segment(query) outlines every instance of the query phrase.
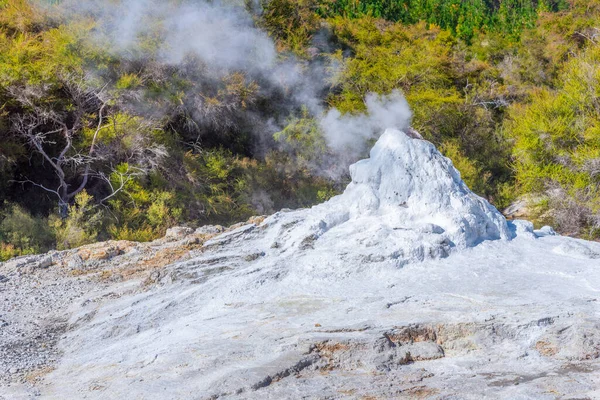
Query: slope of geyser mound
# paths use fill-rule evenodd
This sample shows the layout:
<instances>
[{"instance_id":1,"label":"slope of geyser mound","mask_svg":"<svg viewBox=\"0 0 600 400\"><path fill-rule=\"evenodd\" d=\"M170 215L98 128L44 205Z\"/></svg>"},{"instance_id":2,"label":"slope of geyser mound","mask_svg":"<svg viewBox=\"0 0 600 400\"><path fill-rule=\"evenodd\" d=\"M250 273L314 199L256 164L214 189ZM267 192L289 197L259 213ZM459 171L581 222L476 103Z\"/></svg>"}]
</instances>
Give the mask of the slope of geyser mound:
<instances>
[{"instance_id":1,"label":"slope of geyser mound","mask_svg":"<svg viewBox=\"0 0 600 400\"><path fill-rule=\"evenodd\" d=\"M398 266L428 258L444 258L454 249L472 247L485 240L508 239L511 235L504 217L486 201L469 190L449 159L440 154L431 143L423 140L413 139L400 131L388 128L371 150L370 158L358 162L350 167L352 181L343 194L311 209L285 213L278 213L265 221L265 226L273 231L273 247L286 251L313 249L327 250L331 254L355 254L358 258L379 261L391 261Z\"/></svg>"},{"instance_id":2,"label":"slope of geyser mound","mask_svg":"<svg viewBox=\"0 0 600 400\"><path fill-rule=\"evenodd\" d=\"M416 140L397 130L388 129L377 142L371 151L369 159L360 161L350 167L352 182L339 200L355 216L373 214L397 229L419 229L427 231L438 232L444 231L453 246L464 248L475 245L484 240L506 239L510 236L504 217L485 200L471 192L464 183L449 159L441 155L430 142L422 140Z\"/></svg>"},{"instance_id":3,"label":"slope of geyser mound","mask_svg":"<svg viewBox=\"0 0 600 400\"><path fill-rule=\"evenodd\" d=\"M511 399L600 398L600 315L600 244L555 235L550 227L537 231L526 221L507 222L493 207L467 189L450 162L429 143L390 129L376 143L370 158L352 166L352 182L343 194L311 209L282 211L267 218L257 218L230 228L173 229L165 239L146 244L125 242L101 243L70 251L24 258L0 265L0 353L9 355L0 361L11 375L0 376L0 398L111 399L118 398L169 399L287 399L404 398Z\"/></svg>"}]
</instances>

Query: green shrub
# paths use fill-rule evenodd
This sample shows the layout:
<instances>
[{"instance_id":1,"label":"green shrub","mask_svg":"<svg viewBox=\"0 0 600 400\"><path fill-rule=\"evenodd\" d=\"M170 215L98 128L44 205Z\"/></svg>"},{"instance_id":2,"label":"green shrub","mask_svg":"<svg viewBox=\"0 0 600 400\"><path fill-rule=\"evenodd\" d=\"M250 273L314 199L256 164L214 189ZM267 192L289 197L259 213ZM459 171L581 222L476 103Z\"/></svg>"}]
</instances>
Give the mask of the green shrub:
<instances>
[{"instance_id":1,"label":"green shrub","mask_svg":"<svg viewBox=\"0 0 600 400\"><path fill-rule=\"evenodd\" d=\"M48 250L53 246L55 238L50 228L46 219L35 217L19 206L14 204L8 206L3 213L0 225L0 260L4 260L18 255L31 254L43 252Z\"/></svg>"},{"instance_id":2,"label":"green shrub","mask_svg":"<svg viewBox=\"0 0 600 400\"><path fill-rule=\"evenodd\" d=\"M600 47L590 46L574 56L562 66L556 82L557 88L537 90L532 94L530 103L526 105L515 105L510 108L509 117L506 122L506 130L514 140L514 155L517 184L521 195L532 194L548 199L549 210L556 225L569 234L592 236L597 235L600 227L600 218L596 217L600 210Z\"/></svg>"},{"instance_id":3,"label":"green shrub","mask_svg":"<svg viewBox=\"0 0 600 400\"><path fill-rule=\"evenodd\" d=\"M315 11L315 0L262 0L262 7L263 11L260 20L260 25L270 34L276 39L280 51L291 51L301 56L307 56L307 48L310 44L313 34L318 30L320 23Z\"/></svg>"},{"instance_id":4,"label":"green shrub","mask_svg":"<svg viewBox=\"0 0 600 400\"><path fill-rule=\"evenodd\" d=\"M103 215L102 211L92 204L93 198L85 190L75 195L75 204L69 206L69 211L67 219L62 219L57 216L51 216L50 223L55 232L57 245L57 249L61 250L73 248L92 243L96 241L102 225L103 219Z\"/></svg>"},{"instance_id":5,"label":"green shrub","mask_svg":"<svg viewBox=\"0 0 600 400\"><path fill-rule=\"evenodd\" d=\"M496 31L517 39L523 30L534 26L539 12L556 12L568 8L568 0L552 0L548 1L528 0L502 0L493 2L484 0L399 0L395 1L379 0L321 0L318 13L326 17L341 16L348 18L360 18L366 16L371 16L405 24L414 24L420 22L426 22L432 26L437 26L450 31L458 37L468 42L480 31Z\"/></svg>"}]
</instances>

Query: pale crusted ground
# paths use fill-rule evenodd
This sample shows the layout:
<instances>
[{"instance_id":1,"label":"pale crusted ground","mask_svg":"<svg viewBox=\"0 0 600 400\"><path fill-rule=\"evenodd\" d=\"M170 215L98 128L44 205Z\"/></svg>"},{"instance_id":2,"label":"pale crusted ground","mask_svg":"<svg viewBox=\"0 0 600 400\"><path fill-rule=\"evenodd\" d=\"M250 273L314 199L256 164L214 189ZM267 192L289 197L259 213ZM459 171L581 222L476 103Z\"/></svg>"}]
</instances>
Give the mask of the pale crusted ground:
<instances>
[{"instance_id":1,"label":"pale crusted ground","mask_svg":"<svg viewBox=\"0 0 600 400\"><path fill-rule=\"evenodd\" d=\"M449 163L428 145L392 132L368 161L353 169L353 182L343 196L309 210L286 211L227 229L207 227L197 232L173 230L170 238L145 245L125 242L99 244L81 249L2 264L0 273L9 279L0 285L0 318L9 323L0 332L1 369L0 396L16 398L164 399L238 398L243 399L392 399L403 398L462 399L600 399L600 244L553 235L550 229L536 231L526 222L507 223L494 209L468 191Z\"/></svg>"},{"instance_id":2,"label":"pale crusted ground","mask_svg":"<svg viewBox=\"0 0 600 400\"><path fill-rule=\"evenodd\" d=\"M123 296L145 291L162 275L165 266L174 262L187 259L201 252L203 242L227 229L218 226L200 228L196 232L188 228L173 228L165 238L149 243L139 243L123 241L114 241L98 243L73 250L54 252L44 255L20 257L0 265L0 385L8 388L15 386L32 394L39 393L34 385L53 369L61 354L56 344L67 331L74 329L77 324L69 323L72 308L93 303L100 304Z\"/></svg>"}]
</instances>

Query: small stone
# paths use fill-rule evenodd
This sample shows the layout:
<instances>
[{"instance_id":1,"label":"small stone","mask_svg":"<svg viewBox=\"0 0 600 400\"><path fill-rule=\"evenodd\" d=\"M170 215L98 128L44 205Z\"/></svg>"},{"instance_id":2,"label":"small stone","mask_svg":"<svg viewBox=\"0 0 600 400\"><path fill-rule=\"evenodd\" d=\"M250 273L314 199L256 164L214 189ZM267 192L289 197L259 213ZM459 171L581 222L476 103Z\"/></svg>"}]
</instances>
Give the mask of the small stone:
<instances>
[{"instance_id":1,"label":"small stone","mask_svg":"<svg viewBox=\"0 0 600 400\"><path fill-rule=\"evenodd\" d=\"M556 236L557 234L552 227L548 226L544 226L538 230L534 231L535 234L540 237L547 236Z\"/></svg>"},{"instance_id":2,"label":"small stone","mask_svg":"<svg viewBox=\"0 0 600 400\"><path fill-rule=\"evenodd\" d=\"M78 254L76 254L70 258L67 262L67 267L72 270L80 268L83 264L83 260L81 256ZM89 254L87 254L87 255L89 259Z\"/></svg>"},{"instance_id":3,"label":"small stone","mask_svg":"<svg viewBox=\"0 0 600 400\"><path fill-rule=\"evenodd\" d=\"M13 367L9 369L9 373L11 374L15 374L19 372L19 370L17 368Z\"/></svg>"},{"instance_id":4,"label":"small stone","mask_svg":"<svg viewBox=\"0 0 600 400\"><path fill-rule=\"evenodd\" d=\"M34 268L38 268L43 269L50 267L53 263L53 261L52 256L47 256L43 258L39 261L39 262L35 264Z\"/></svg>"},{"instance_id":5,"label":"small stone","mask_svg":"<svg viewBox=\"0 0 600 400\"><path fill-rule=\"evenodd\" d=\"M247 255L244 259L248 262L254 261L261 257L265 255L265 253L263 252L258 252L260 253L255 253Z\"/></svg>"},{"instance_id":6,"label":"small stone","mask_svg":"<svg viewBox=\"0 0 600 400\"><path fill-rule=\"evenodd\" d=\"M207 225L200 227L195 230L195 234L202 235L211 235L221 233L225 230L223 226L217 225L216 226L210 225Z\"/></svg>"},{"instance_id":7,"label":"small stone","mask_svg":"<svg viewBox=\"0 0 600 400\"><path fill-rule=\"evenodd\" d=\"M152 282L157 282L160 280L161 276L161 275L160 271L155 271L151 273L149 279Z\"/></svg>"},{"instance_id":8,"label":"small stone","mask_svg":"<svg viewBox=\"0 0 600 400\"><path fill-rule=\"evenodd\" d=\"M534 228L533 224L529 221L523 220L513 220L509 222L509 226L513 231L516 236L535 238L536 236L534 233Z\"/></svg>"},{"instance_id":9,"label":"small stone","mask_svg":"<svg viewBox=\"0 0 600 400\"><path fill-rule=\"evenodd\" d=\"M185 237L194 233L194 230L190 228L186 227L172 227L174 228L169 228L166 233L165 238L167 241L171 241L178 240L185 238Z\"/></svg>"}]
</instances>

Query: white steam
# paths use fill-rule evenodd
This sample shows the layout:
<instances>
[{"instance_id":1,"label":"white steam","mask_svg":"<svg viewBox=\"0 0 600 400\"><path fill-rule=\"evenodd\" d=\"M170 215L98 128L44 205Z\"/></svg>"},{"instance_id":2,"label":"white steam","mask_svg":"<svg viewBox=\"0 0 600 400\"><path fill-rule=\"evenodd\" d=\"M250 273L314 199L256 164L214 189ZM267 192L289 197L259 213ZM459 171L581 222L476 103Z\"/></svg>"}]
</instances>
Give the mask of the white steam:
<instances>
[{"instance_id":1,"label":"white steam","mask_svg":"<svg viewBox=\"0 0 600 400\"><path fill-rule=\"evenodd\" d=\"M181 63L188 56L192 55L203 62L213 73L223 73L234 70L251 71L264 71L273 69L277 60L277 53L273 42L264 31L256 28L252 17L246 10L242 1L230 1L226 2L199 0L195 1L165 0L120 0L114 1L92 0L66 0L60 4L64 16L71 17L88 15L93 17L97 25L96 30L97 38L103 43L110 46L112 51L126 57L137 54L149 46L158 45L161 61L176 65Z\"/></svg>"},{"instance_id":2,"label":"white steam","mask_svg":"<svg viewBox=\"0 0 600 400\"><path fill-rule=\"evenodd\" d=\"M200 3L200 4L184 6L177 10L177 15L171 17L167 22L166 56L172 63L180 63L189 53L198 55L207 65L228 70L254 68L258 70L265 70L273 68L277 55L273 43L266 34L254 28L252 20L249 15L239 8L221 6L219 3Z\"/></svg>"},{"instance_id":3,"label":"white steam","mask_svg":"<svg viewBox=\"0 0 600 400\"><path fill-rule=\"evenodd\" d=\"M386 96L370 94L365 97L366 113L342 115L337 109L327 110L323 98L333 66L315 58L311 62L279 57L273 41L265 32L256 27L253 17L244 5L244 0L215 1L199 0L64 0L61 5L62 14L65 18L91 16L96 22L96 39L122 58L132 60L149 54L170 65L183 65L191 59L203 63L203 76L197 76L198 83L233 72L241 71L250 79L258 81L267 98L271 89L285 94L287 104L276 104L279 109L286 107L293 111L305 106L312 116L318 120L333 159L315 165L315 172L338 178L346 173L349 164L366 155L371 139L376 139L387 128L405 129L409 127L411 115L407 102L398 90ZM254 116L254 133L258 146L271 142L274 133L284 128L285 120ZM315 45L323 51L330 51L325 35L320 33L315 36ZM329 171L319 171L325 164L329 165Z\"/></svg>"},{"instance_id":4,"label":"white steam","mask_svg":"<svg viewBox=\"0 0 600 400\"><path fill-rule=\"evenodd\" d=\"M358 114L347 114L343 115L336 109L329 110L320 121L320 126L324 133L327 144L334 152L341 154L349 154L353 156L359 156L365 151L364 146L369 140L378 138L386 128L393 128L404 130L410 127L411 112L407 101L399 91L395 90L389 95L368 94L365 99L366 113Z\"/></svg>"}]
</instances>

